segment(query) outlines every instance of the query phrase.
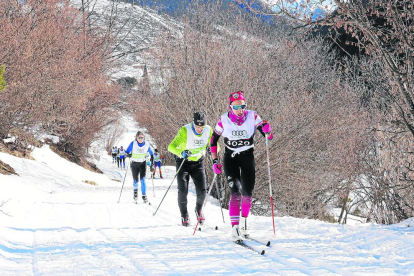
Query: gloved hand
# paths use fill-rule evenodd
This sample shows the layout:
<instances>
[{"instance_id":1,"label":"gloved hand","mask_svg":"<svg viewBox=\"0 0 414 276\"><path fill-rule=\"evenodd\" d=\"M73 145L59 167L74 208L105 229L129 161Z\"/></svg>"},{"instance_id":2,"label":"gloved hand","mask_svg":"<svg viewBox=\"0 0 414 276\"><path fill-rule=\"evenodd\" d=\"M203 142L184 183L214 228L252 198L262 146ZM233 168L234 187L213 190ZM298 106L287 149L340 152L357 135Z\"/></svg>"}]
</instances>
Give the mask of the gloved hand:
<instances>
[{"instance_id":1,"label":"gloved hand","mask_svg":"<svg viewBox=\"0 0 414 276\"><path fill-rule=\"evenodd\" d=\"M126 154L126 157L131 158L132 156L132 154Z\"/></svg>"},{"instance_id":2,"label":"gloved hand","mask_svg":"<svg viewBox=\"0 0 414 276\"><path fill-rule=\"evenodd\" d=\"M146 164L151 167L151 162L149 161L147 161Z\"/></svg>"},{"instance_id":3,"label":"gloved hand","mask_svg":"<svg viewBox=\"0 0 414 276\"><path fill-rule=\"evenodd\" d=\"M273 130L272 129L270 125L270 124L265 121L264 120L264 124L262 128L263 132L268 134L269 133Z\"/></svg>"},{"instance_id":4,"label":"gloved hand","mask_svg":"<svg viewBox=\"0 0 414 276\"><path fill-rule=\"evenodd\" d=\"M272 129L270 125L270 124L265 121L264 120L264 124L262 128L263 132L268 135L266 135L268 140L272 140L273 138L273 133L271 133Z\"/></svg>"},{"instance_id":5,"label":"gloved hand","mask_svg":"<svg viewBox=\"0 0 414 276\"><path fill-rule=\"evenodd\" d=\"M222 166L217 158L216 157L213 161L213 170L215 174L221 174L222 170Z\"/></svg>"},{"instance_id":6,"label":"gloved hand","mask_svg":"<svg viewBox=\"0 0 414 276\"><path fill-rule=\"evenodd\" d=\"M191 153L189 150L184 150L181 154L184 159L188 159L186 158L190 157Z\"/></svg>"},{"instance_id":7,"label":"gloved hand","mask_svg":"<svg viewBox=\"0 0 414 276\"><path fill-rule=\"evenodd\" d=\"M154 170L154 166L150 166L150 172L153 173L155 169Z\"/></svg>"}]
</instances>

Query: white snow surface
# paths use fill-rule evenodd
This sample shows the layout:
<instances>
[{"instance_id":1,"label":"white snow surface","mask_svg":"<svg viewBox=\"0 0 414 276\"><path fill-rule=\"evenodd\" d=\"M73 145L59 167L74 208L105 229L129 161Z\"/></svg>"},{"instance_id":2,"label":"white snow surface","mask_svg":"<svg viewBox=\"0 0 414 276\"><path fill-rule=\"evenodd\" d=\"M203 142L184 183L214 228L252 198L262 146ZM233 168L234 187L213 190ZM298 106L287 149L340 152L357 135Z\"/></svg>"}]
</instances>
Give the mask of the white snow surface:
<instances>
[{"instance_id":1,"label":"white snow surface","mask_svg":"<svg viewBox=\"0 0 414 276\"><path fill-rule=\"evenodd\" d=\"M275 217L276 233L274 237L271 217L250 216L248 219L253 236L263 240L271 240L271 247L259 246L267 251L264 256L230 242L230 224L228 210L224 210L224 224L217 200L210 198L205 208L206 224L202 231L193 232L195 225L195 189L191 183L187 202L192 224L189 228L182 227L177 202L177 190L176 181L172 182L175 172L175 167L163 167L164 179L155 179L153 184L147 177L147 194L152 206L144 204L140 197L137 205L133 203L132 177L130 171L117 169L103 148L97 165L106 173L97 174L62 159L46 145L33 151L34 161L16 157L0 152L0 160L12 166L19 175L0 175L0 275L243 275L414 275L414 218L390 227L363 223L357 226L332 224L314 220L283 217ZM121 140L126 142L133 138L137 125L129 124ZM173 183L157 213L153 214L171 183ZM119 204L118 200L125 174L125 183ZM85 180L95 181L97 186L86 184Z\"/></svg>"}]
</instances>

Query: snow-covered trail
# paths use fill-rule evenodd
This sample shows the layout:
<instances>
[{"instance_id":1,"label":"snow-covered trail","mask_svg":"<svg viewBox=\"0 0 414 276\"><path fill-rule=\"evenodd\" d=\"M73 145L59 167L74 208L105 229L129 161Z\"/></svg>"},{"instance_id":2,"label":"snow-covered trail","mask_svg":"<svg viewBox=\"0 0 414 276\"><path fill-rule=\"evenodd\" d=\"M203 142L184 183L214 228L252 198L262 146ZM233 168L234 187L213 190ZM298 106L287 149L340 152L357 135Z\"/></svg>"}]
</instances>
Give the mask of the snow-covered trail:
<instances>
[{"instance_id":1,"label":"snow-covered trail","mask_svg":"<svg viewBox=\"0 0 414 276\"><path fill-rule=\"evenodd\" d=\"M405 227L408 222L392 226L344 226L311 220L282 217L276 218L277 237L273 237L271 218L250 216L252 232L261 239L271 239L272 244L264 256L234 244L229 239L230 228L227 210L224 223L216 200L212 198L206 206L206 224L211 228L218 226L219 230L199 231L193 236L195 199L194 186L190 187L188 207L193 225L188 228L181 227L177 201L177 190L175 181L156 215L152 215L173 178L175 167L163 167L167 179L154 179L155 197L152 187L151 179L147 179L147 194L152 205L134 204L132 198L132 178L130 172L116 168L111 162L111 158L102 152L98 165L106 174L100 176L61 159L46 146L33 152L36 161L20 159L0 152L0 159L14 167L20 176L0 176L0 202L10 200L0 209L10 215L0 214L0 275L204 275L208 274L282 275L409 275L414 268L414 227ZM127 172L121 199L117 204L122 183L111 179L122 179ZM94 180L99 186L86 185L83 180Z\"/></svg>"}]
</instances>

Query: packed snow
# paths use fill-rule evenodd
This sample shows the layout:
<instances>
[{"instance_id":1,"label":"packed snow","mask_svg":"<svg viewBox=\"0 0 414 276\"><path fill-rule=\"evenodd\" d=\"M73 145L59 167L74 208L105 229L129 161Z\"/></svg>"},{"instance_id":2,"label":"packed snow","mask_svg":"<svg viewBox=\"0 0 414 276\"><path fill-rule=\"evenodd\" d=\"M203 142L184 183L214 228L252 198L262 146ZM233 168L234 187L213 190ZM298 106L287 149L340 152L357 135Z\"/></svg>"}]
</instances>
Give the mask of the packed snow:
<instances>
[{"instance_id":1,"label":"packed snow","mask_svg":"<svg viewBox=\"0 0 414 276\"><path fill-rule=\"evenodd\" d=\"M370 224L360 224L356 226L332 224L320 221L287 217L275 217L276 235L273 235L272 219L268 217L249 216L252 235L259 239L271 241L271 246L255 245L267 252L263 255L237 245L230 240L230 223L228 211L224 210L224 223L217 199L210 198L205 208L206 222L202 229L193 235L195 224L195 188L190 184L188 204L192 225L187 228L182 226L177 201L177 187L174 178L175 168L171 166L163 167L164 179L147 179L147 192L151 205L144 204L140 196L137 205L133 201L132 178L130 171L118 169L104 149L97 144L95 149L99 154L99 159L95 161L104 174L93 173L58 156L46 145L33 151L34 160L18 158L5 153L0 153L0 160L12 166L18 175L0 175L0 275L208 275L376 275L414 275L414 220L410 219L397 225L385 226ZM135 135L138 126L126 123L125 133L121 135L117 145L126 147ZM155 216L153 214L171 183L171 187ZM118 202L125 175L125 181L120 201ZM88 184L84 181L94 181L97 185Z\"/></svg>"}]
</instances>

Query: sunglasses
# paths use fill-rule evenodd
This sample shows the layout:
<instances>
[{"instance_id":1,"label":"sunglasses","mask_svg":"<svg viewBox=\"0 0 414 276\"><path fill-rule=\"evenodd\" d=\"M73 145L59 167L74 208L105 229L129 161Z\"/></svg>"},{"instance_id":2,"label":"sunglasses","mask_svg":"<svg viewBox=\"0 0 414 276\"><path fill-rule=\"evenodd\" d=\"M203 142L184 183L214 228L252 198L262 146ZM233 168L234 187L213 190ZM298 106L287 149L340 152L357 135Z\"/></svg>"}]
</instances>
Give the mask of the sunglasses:
<instances>
[{"instance_id":1,"label":"sunglasses","mask_svg":"<svg viewBox=\"0 0 414 276\"><path fill-rule=\"evenodd\" d=\"M144 137L140 136L142 137L138 137L138 139L144 139Z\"/></svg>"},{"instance_id":2,"label":"sunglasses","mask_svg":"<svg viewBox=\"0 0 414 276\"><path fill-rule=\"evenodd\" d=\"M241 105L231 105L232 109L235 110L244 109L248 106L245 104Z\"/></svg>"},{"instance_id":3,"label":"sunglasses","mask_svg":"<svg viewBox=\"0 0 414 276\"><path fill-rule=\"evenodd\" d=\"M205 125L203 126L194 125L194 127L200 128L204 129L205 127Z\"/></svg>"}]
</instances>

